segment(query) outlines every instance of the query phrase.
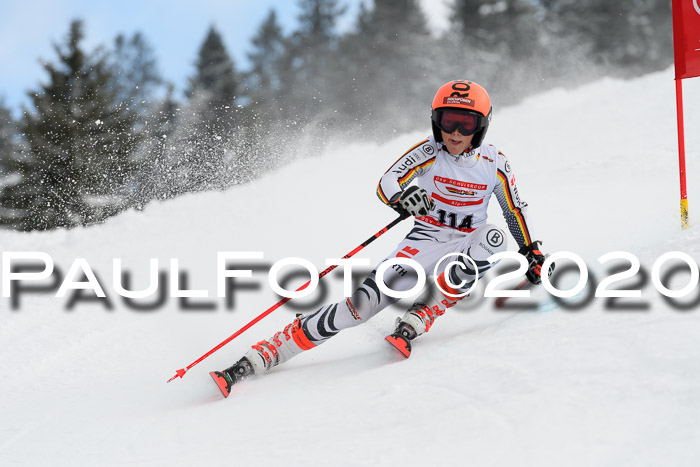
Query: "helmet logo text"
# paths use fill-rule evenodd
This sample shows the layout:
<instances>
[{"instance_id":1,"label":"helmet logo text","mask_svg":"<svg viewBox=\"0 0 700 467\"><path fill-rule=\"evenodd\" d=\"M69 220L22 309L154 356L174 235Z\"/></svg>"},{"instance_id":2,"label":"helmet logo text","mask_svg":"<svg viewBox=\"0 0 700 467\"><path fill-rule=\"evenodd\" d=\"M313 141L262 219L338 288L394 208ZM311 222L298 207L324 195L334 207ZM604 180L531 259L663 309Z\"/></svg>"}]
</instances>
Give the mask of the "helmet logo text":
<instances>
[{"instance_id":1,"label":"helmet logo text","mask_svg":"<svg viewBox=\"0 0 700 467\"><path fill-rule=\"evenodd\" d=\"M475 107L475 101L466 97L461 97L452 95L453 96L443 98L443 105L463 105L471 107Z\"/></svg>"}]
</instances>

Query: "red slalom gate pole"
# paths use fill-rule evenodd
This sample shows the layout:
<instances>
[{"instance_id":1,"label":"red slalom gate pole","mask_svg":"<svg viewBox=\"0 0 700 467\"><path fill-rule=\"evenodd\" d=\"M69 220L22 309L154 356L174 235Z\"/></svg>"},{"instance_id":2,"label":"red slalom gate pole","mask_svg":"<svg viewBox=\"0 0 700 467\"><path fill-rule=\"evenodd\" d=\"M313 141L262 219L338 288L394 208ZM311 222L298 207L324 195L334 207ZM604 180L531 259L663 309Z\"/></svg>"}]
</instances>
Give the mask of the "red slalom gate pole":
<instances>
[{"instance_id":1,"label":"red slalom gate pole","mask_svg":"<svg viewBox=\"0 0 700 467\"><path fill-rule=\"evenodd\" d=\"M285 297L262 313L240 329L216 346L186 367L181 369L177 370L175 375L167 381L168 383L178 378L183 378L186 372L199 363L223 347L255 324L290 300L291 298ZM409 216L408 214L402 214L397 218L365 241L343 257L341 259L346 259L353 256L368 245ZM323 271L319 273L319 280L339 266L338 265L331 265ZM311 281L306 282L295 291L300 291L308 287Z\"/></svg>"},{"instance_id":2,"label":"red slalom gate pole","mask_svg":"<svg viewBox=\"0 0 700 467\"><path fill-rule=\"evenodd\" d=\"M683 229L689 228L689 218L687 192L686 181L685 147L684 138L684 121L683 108L682 85L682 79L676 78L676 85L677 120L678 132L679 162L680 188L681 225Z\"/></svg>"}]
</instances>

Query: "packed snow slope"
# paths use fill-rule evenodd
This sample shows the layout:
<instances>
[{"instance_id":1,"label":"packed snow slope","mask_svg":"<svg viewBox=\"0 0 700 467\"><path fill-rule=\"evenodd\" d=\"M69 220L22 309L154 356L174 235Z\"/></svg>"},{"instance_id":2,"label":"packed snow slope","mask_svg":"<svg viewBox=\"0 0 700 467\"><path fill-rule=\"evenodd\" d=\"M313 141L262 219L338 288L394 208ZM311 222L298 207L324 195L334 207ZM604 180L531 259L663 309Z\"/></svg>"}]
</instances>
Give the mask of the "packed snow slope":
<instances>
[{"instance_id":1,"label":"packed snow slope","mask_svg":"<svg viewBox=\"0 0 700 467\"><path fill-rule=\"evenodd\" d=\"M41 233L0 232L1 251L40 251L50 254L61 274L37 284L50 290L19 290L19 304L0 298L0 466L330 465L367 466L458 465L695 466L700 455L700 338L699 287L673 305L658 293L649 279L652 264L664 253L679 250L700 261L698 213L694 201L700 197L700 82L686 81L685 90L691 229L680 230L673 71L669 70L628 81L606 79L572 90L553 90L510 108L496 108L487 139L509 156L523 197L531 206L531 226L546 252L570 251L580 256L590 268L593 287L613 268L597 261L607 252L628 251L640 259L643 273L616 285L642 290L642 298L618 300L614 308L603 298L578 301L575 307L556 307L544 290L536 291L530 301L512 300L516 306L500 312L478 291L436 322L430 333L415 341L411 359L398 361L382 340L410 300L384 311L369 323L347 331L268 374L237 385L229 399L222 399L207 373L231 365L251 344L270 336L294 318L293 300L171 384L165 381L278 300L267 284L268 265L286 257L304 257L322 269L326 258L339 258L393 219L393 212L379 203L374 193L377 180L392 162L429 133L427 111L425 132L392 137L380 144L341 142L252 183L221 193L202 193L148 206L144 212L127 212L98 227ZM147 288L149 259L155 258L166 275L158 290L166 290L170 258L175 258L186 279L179 287L208 292L209 298L134 300L154 307L136 310L114 291L112 264L116 257L131 275L133 289ZM217 251L264 251L251 278L235 280L232 308L216 296ZM56 289L77 257L86 259L107 295L108 302L91 300L93 292L68 290L66 298L56 298ZM378 263L411 228L407 220L357 255ZM326 293L299 300L305 310L342 298L342 272L325 277ZM678 290L688 281L687 266L665 283ZM572 271L560 277L561 288L571 287L578 276ZM491 221L505 225L494 201Z\"/></svg>"}]
</instances>

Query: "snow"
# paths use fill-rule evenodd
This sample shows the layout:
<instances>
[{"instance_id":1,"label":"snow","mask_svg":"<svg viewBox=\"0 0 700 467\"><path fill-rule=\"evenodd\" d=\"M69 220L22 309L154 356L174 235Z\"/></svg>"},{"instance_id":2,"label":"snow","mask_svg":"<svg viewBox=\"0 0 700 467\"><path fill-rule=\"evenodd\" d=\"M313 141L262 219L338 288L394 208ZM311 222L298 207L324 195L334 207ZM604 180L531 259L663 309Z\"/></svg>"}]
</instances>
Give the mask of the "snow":
<instances>
[{"instance_id":1,"label":"snow","mask_svg":"<svg viewBox=\"0 0 700 467\"><path fill-rule=\"evenodd\" d=\"M512 300L511 308L501 312L477 293L439 319L430 332L415 342L412 358L398 362L383 340L410 299L385 311L365 325L350 329L265 376L244 382L224 401L206 373L226 367L260 339L267 338L294 318L293 300L172 384L164 381L277 301L265 281L269 264L289 256L304 257L323 269L327 257L341 257L395 217L376 200L374 189L379 176L402 153L428 134L429 130L397 137L380 144L349 142L283 168L257 182L222 192L194 194L122 214L99 227L30 234L0 231L2 251L40 251L49 253L64 276L77 258L85 258L107 293L112 309L99 302L54 297L59 283L41 282L53 292L23 291L16 310L9 299L0 299L0 466L195 465L448 465L696 465L700 451L700 350L699 288L673 307L656 291L648 277L655 261L664 253L679 250L700 261L700 226L680 230L673 72L668 70L629 81L606 79L575 89L546 92L511 108L497 108L488 138L509 156L523 197L532 207L532 225L546 252L571 251L584 259L597 283L611 272L596 259L611 251L627 251L639 257L645 276L619 284L642 290L642 298L617 301L636 305L630 309L612 308L605 298L586 299L575 308L558 307L543 313L528 305L553 302L540 290L528 301ZM210 309L187 309L174 297L150 310L135 310L114 293L111 260L120 257L135 290L147 287L149 259L155 258L167 274L170 258L177 258L189 289L207 290L210 298L189 300ZM265 258L251 279L239 279L233 310L215 296L217 251L264 251ZM700 80L685 80L686 137L691 224L696 224L694 207L700 175ZM411 227L405 221L357 255L377 263ZM337 271L320 281L329 286L318 302L336 301L342 294L342 273ZM689 279L681 272L666 285L681 289ZM504 224L494 201L491 220ZM574 272L562 278L562 287L577 280Z\"/></svg>"}]
</instances>

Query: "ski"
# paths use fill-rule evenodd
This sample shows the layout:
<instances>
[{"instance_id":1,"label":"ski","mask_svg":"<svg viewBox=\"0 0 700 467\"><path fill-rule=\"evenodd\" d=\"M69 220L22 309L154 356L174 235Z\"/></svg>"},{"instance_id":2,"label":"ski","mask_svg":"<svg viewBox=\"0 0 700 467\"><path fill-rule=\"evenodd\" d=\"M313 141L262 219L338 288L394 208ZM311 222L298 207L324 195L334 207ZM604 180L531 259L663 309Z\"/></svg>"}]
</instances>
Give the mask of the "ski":
<instances>
[{"instance_id":1,"label":"ski","mask_svg":"<svg viewBox=\"0 0 700 467\"><path fill-rule=\"evenodd\" d=\"M221 392L224 398L227 398L230 393L230 390L234 382L223 372L217 371L213 371L209 373L215 383Z\"/></svg>"},{"instance_id":2,"label":"ski","mask_svg":"<svg viewBox=\"0 0 700 467\"><path fill-rule=\"evenodd\" d=\"M411 351L411 346L410 341L400 334L395 333L385 337L385 339L402 357L406 358L410 357Z\"/></svg>"}]
</instances>

